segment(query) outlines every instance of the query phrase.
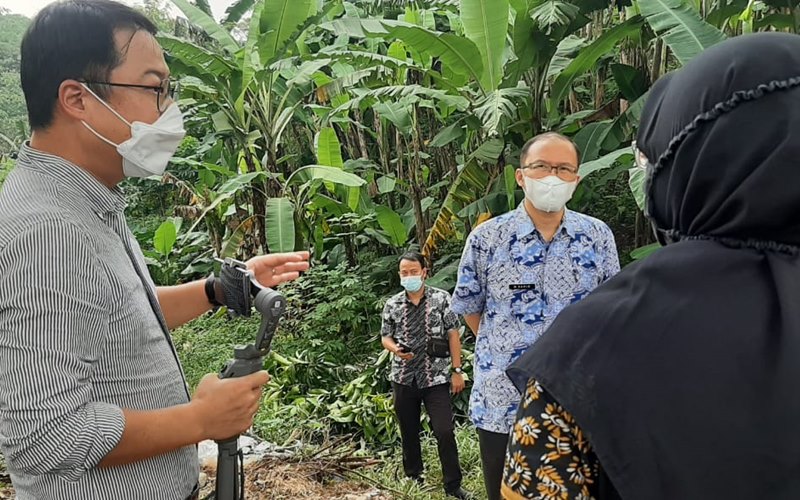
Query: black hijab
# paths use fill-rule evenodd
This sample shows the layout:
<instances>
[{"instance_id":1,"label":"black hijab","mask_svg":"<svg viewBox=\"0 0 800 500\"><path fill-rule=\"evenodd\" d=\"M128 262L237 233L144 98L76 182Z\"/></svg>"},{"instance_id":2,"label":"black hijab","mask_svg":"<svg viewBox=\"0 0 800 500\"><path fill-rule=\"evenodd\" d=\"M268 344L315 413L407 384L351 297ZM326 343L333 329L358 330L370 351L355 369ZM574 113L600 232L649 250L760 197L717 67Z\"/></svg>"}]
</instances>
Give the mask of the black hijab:
<instances>
[{"instance_id":1,"label":"black hijab","mask_svg":"<svg viewBox=\"0 0 800 500\"><path fill-rule=\"evenodd\" d=\"M636 143L652 164L648 167L648 212L663 238L671 243L642 262L632 265L580 302L564 310L543 337L507 371L520 390L532 376L567 409L586 432L604 468L622 498L635 500L744 499L800 499L800 182L800 35L766 33L733 38L710 48L680 70L657 81L645 106Z\"/></svg>"}]
</instances>

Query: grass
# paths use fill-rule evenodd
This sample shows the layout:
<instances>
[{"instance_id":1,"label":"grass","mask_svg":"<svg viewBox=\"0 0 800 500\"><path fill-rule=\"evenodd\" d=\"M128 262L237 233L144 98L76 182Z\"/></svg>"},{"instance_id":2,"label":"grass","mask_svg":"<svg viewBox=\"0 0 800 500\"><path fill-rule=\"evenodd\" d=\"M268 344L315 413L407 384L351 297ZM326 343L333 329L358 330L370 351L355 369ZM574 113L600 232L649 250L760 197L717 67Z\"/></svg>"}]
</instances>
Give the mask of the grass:
<instances>
[{"instance_id":1,"label":"grass","mask_svg":"<svg viewBox=\"0 0 800 500\"><path fill-rule=\"evenodd\" d=\"M443 488L441 467L439 462L436 442L431 433L425 433L422 439L423 460L426 468L425 479L425 484L421 486L415 482L404 477L402 465L402 453L399 443L383 457L385 461L383 466L369 471L363 474L375 482L409 500L447 500ZM459 459L462 468L463 480L462 487L473 494L477 498L484 498L485 494L477 435L474 427L467 425L461 425L456 428L456 440L458 445Z\"/></svg>"},{"instance_id":2,"label":"grass","mask_svg":"<svg viewBox=\"0 0 800 500\"><path fill-rule=\"evenodd\" d=\"M188 382L192 390L206 373L218 371L232 355L233 344L254 342L260 320L258 316L228 320L223 314L204 316L174 331L173 339ZM442 482L442 476L435 439L430 432L424 432L422 439L423 458L426 466L425 484L421 486L404 477L402 465L402 450L399 442L389 447L381 447L362 442L362 453L384 460L381 466L360 471L363 476L397 498L416 500L445 500ZM463 424L456 427L456 437L464 480L462 486L479 498L483 498L484 490L477 436L472 425ZM294 417L283 422L283 437L320 434L320 429L310 427L328 425L314 418L307 419ZM274 350L283 353L295 348L300 340L279 331L273 344ZM255 428L266 438L272 437L265 427L272 417L264 410L257 416ZM290 414L299 407L295 405L286 407L277 413Z\"/></svg>"}]
</instances>

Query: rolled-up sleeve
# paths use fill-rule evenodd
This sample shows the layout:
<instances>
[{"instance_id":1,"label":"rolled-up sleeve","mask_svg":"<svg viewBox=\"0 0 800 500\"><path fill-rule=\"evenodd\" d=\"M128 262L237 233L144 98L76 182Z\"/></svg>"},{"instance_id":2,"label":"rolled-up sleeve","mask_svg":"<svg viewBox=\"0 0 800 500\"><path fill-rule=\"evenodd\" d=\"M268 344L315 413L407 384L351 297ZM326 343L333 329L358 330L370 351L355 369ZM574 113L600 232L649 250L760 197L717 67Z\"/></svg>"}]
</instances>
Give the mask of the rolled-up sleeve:
<instances>
[{"instance_id":1,"label":"rolled-up sleeve","mask_svg":"<svg viewBox=\"0 0 800 500\"><path fill-rule=\"evenodd\" d=\"M465 315L483 313L486 297L486 285L485 281L486 271L486 261L485 254L481 239L481 234L476 230L471 233L466 242L462 255L458 270L457 284L454 290L450 307L453 312L460 315Z\"/></svg>"},{"instance_id":2,"label":"rolled-up sleeve","mask_svg":"<svg viewBox=\"0 0 800 500\"><path fill-rule=\"evenodd\" d=\"M395 323L392 317L391 311L392 311L391 301L385 304L382 313L381 337L395 337Z\"/></svg>"},{"instance_id":3,"label":"rolled-up sleeve","mask_svg":"<svg viewBox=\"0 0 800 500\"><path fill-rule=\"evenodd\" d=\"M10 471L35 475L54 474L73 481L98 464L120 441L125 424L123 410L115 404L93 400L92 372L103 351L109 327L108 281L85 234L70 223L56 220L37 223L14 238L0 253L0 445Z\"/></svg>"}]
</instances>

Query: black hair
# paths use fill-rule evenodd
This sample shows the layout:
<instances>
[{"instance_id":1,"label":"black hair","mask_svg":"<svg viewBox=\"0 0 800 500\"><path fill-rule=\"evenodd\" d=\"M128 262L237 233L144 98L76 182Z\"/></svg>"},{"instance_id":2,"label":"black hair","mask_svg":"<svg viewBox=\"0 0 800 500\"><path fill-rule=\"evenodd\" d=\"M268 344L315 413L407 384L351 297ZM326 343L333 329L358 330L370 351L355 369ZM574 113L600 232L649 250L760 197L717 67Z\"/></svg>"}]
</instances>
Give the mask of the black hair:
<instances>
[{"instance_id":1,"label":"black hair","mask_svg":"<svg viewBox=\"0 0 800 500\"><path fill-rule=\"evenodd\" d=\"M400 256L399 262L406 261L414 261L419 263L423 269L427 268L425 258L421 253L414 251L409 251Z\"/></svg>"},{"instance_id":2,"label":"black hair","mask_svg":"<svg viewBox=\"0 0 800 500\"><path fill-rule=\"evenodd\" d=\"M110 0L63 0L47 6L39 12L26 31L21 46L21 82L26 101L30 126L32 130L47 128L52 122L60 84L66 80L107 81L112 70L123 62L125 55L117 50L114 35L119 30L146 31L153 35L157 33L157 27L141 13L123 4ZM106 87L91 88L101 97L106 97Z\"/></svg>"},{"instance_id":3,"label":"black hair","mask_svg":"<svg viewBox=\"0 0 800 500\"><path fill-rule=\"evenodd\" d=\"M580 150L576 143L569 137L560 133L551 131L539 134L527 141L522 147L520 155L520 163L523 160L533 145L539 142L550 139L556 139L564 141L572 145L575 150L579 163L581 154Z\"/></svg>"}]
</instances>

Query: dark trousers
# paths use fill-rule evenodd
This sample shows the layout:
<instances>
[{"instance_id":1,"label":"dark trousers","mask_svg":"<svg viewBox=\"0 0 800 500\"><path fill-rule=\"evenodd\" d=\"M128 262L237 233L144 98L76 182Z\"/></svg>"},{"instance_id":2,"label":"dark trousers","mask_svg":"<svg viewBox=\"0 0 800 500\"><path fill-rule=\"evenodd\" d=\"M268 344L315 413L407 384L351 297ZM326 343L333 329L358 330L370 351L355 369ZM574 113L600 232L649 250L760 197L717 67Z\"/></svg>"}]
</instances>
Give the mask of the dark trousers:
<instances>
[{"instance_id":1,"label":"dark trousers","mask_svg":"<svg viewBox=\"0 0 800 500\"><path fill-rule=\"evenodd\" d=\"M505 457L509 436L508 434L498 433L477 429L479 439L479 443L484 480L487 494L489 500L500 500L501 496L500 492L504 468Z\"/></svg>"},{"instance_id":2,"label":"dark trousers","mask_svg":"<svg viewBox=\"0 0 800 500\"><path fill-rule=\"evenodd\" d=\"M424 471L420 442L421 417L421 406L423 402L430 418L432 430L437 441L439 458L441 463L445 490L449 492L457 490L461 486L462 475L454 432L453 417L448 384L443 384L424 389L392 383L395 409L398 418L402 440L404 473L409 477L419 477Z\"/></svg>"}]
</instances>

